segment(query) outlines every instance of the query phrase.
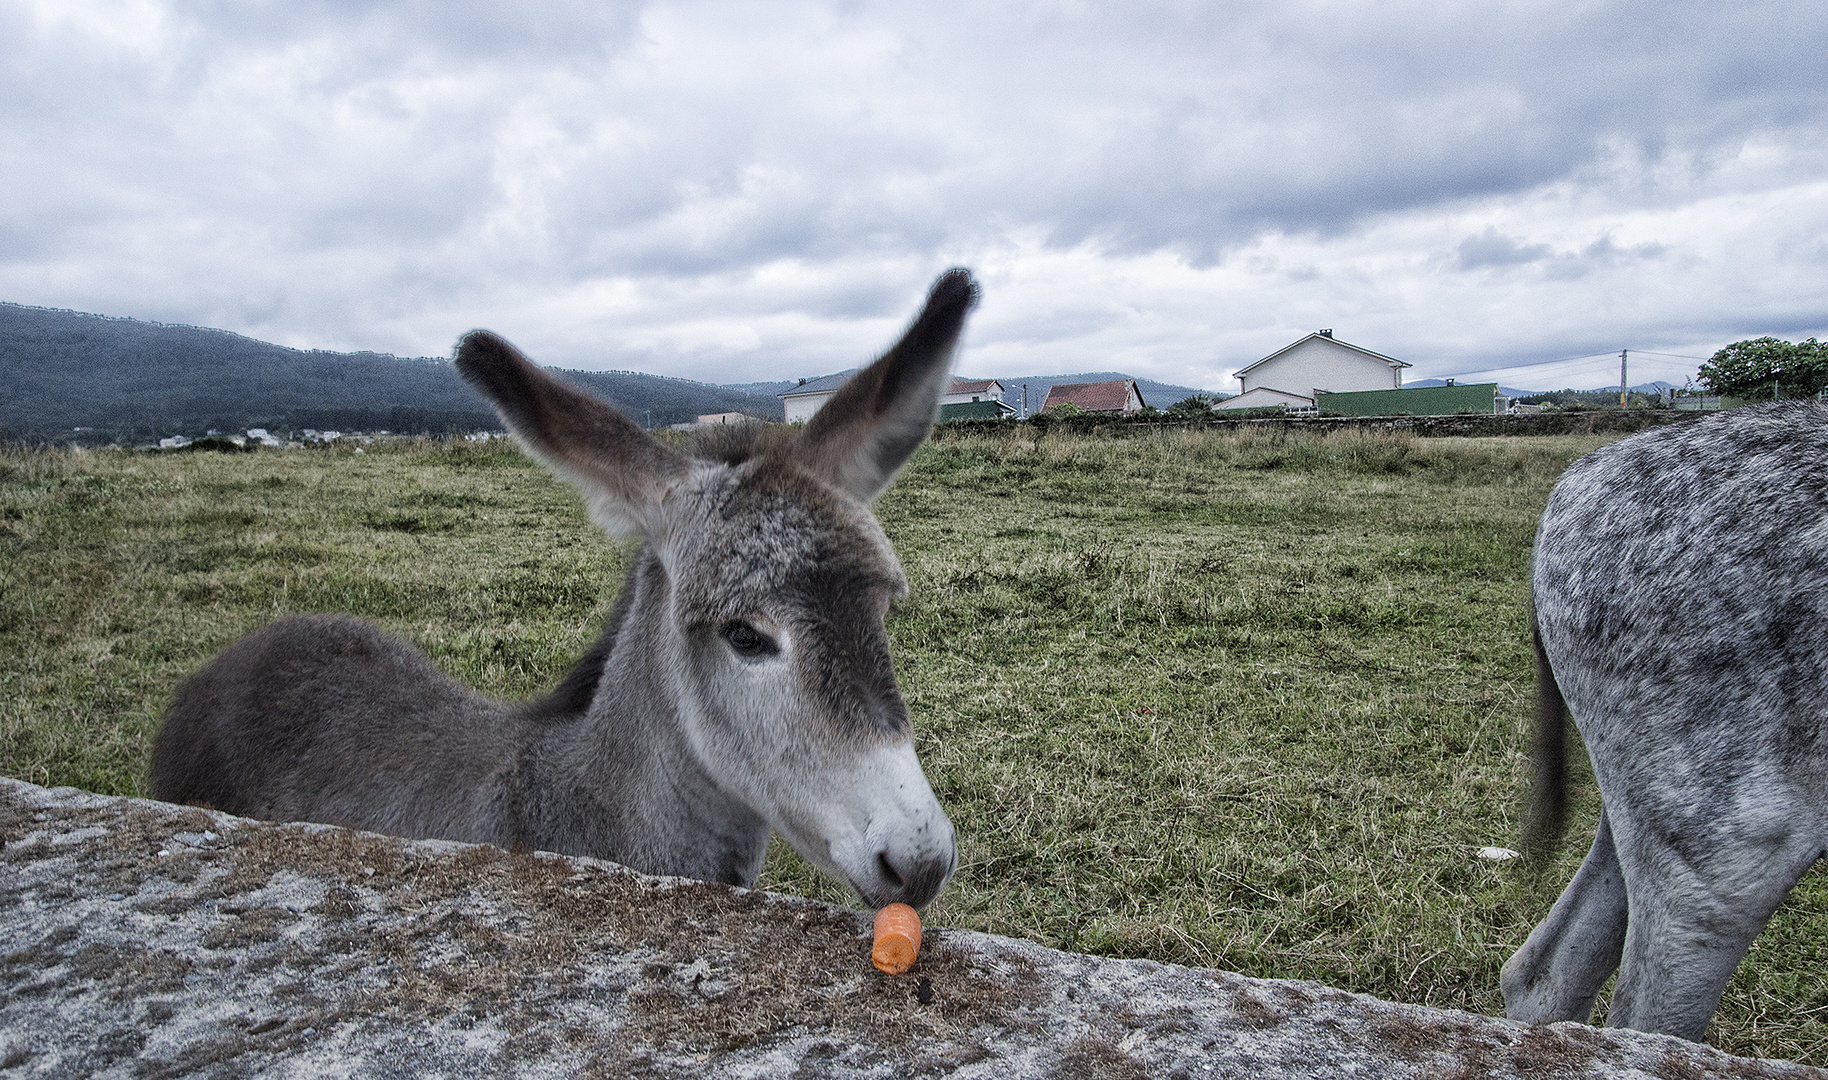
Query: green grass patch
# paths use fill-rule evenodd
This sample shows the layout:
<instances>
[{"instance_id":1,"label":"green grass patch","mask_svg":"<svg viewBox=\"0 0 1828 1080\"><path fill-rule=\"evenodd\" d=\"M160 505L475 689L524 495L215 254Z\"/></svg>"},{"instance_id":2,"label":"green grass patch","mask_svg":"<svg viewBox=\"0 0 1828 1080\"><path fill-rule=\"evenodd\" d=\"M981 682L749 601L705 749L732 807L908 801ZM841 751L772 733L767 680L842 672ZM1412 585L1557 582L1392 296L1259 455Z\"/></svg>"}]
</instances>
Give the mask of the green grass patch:
<instances>
[{"instance_id":1,"label":"green grass patch","mask_svg":"<svg viewBox=\"0 0 1828 1080\"><path fill-rule=\"evenodd\" d=\"M1474 855L1485 844L1514 846L1525 782L1533 678L1527 638L1527 562L1537 516L1560 470L1604 437L1426 439L1383 433L1292 434L1173 431L1123 438L1018 431L945 437L923 448L877 508L912 583L889 625L926 772L960 830L963 868L928 918L1093 953L1214 966L1265 977L1305 978L1394 999L1501 1014L1498 972L1585 854L1577 838L1541 884ZM4 452L0 471L0 772L41 783L142 795L149 737L174 683L239 635L289 611L353 611L413 640L450 672L493 696L526 697L548 688L600 629L628 556L586 522L578 498L510 446L424 442L367 449L238 455ZM1795 892L1735 978L1710 1037L1726 1050L1828 1064L1828 994L1817 974L1828 948L1828 876L1814 874ZM764 886L854 903L777 843ZM1572 837L1591 837L1598 803L1582 772Z\"/></svg>"}]
</instances>

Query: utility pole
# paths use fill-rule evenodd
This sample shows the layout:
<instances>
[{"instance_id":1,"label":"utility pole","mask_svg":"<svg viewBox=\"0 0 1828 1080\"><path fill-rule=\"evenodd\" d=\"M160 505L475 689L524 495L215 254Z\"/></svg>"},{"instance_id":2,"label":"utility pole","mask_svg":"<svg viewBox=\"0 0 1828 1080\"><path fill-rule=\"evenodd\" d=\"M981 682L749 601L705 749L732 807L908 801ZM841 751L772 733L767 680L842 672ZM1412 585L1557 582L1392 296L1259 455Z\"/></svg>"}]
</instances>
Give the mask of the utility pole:
<instances>
[{"instance_id":1,"label":"utility pole","mask_svg":"<svg viewBox=\"0 0 1828 1080\"><path fill-rule=\"evenodd\" d=\"M1028 415L1028 383L1022 383L1022 418L1026 419Z\"/></svg>"},{"instance_id":2,"label":"utility pole","mask_svg":"<svg viewBox=\"0 0 1828 1080\"><path fill-rule=\"evenodd\" d=\"M1627 396L1628 392L1627 373L1627 359L1628 349L1621 349L1620 386L1619 404L1621 409L1628 408Z\"/></svg>"}]
</instances>

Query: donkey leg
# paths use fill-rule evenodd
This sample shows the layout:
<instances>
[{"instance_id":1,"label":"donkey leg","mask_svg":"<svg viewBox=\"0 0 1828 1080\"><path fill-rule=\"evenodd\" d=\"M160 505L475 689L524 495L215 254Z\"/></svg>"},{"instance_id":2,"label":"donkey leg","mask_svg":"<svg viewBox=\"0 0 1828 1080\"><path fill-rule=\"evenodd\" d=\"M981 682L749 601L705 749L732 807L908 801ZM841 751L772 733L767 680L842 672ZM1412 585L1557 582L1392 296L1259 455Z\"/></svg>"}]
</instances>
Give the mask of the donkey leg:
<instances>
[{"instance_id":1,"label":"donkey leg","mask_svg":"<svg viewBox=\"0 0 1828 1080\"><path fill-rule=\"evenodd\" d=\"M1697 864L1684 861L1667 849L1624 853L1633 882L1628 931L1606 1024L1700 1041L1734 971L1782 901L1820 853L1820 846L1805 837L1785 837L1776 842L1722 850L1715 857Z\"/></svg>"},{"instance_id":2,"label":"donkey leg","mask_svg":"<svg viewBox=\"0 0 1828 1080\"><path fill-rule=\"evenodd\" d=\"M1503 965L1500 982L1509 1018L1526 1023L1589 1019L1600 988L1618 965L1627 933L1627 893L1608 817L1602 809L1596 839L1576 875L1522 947Z\"/></svg>"}]
</instances>

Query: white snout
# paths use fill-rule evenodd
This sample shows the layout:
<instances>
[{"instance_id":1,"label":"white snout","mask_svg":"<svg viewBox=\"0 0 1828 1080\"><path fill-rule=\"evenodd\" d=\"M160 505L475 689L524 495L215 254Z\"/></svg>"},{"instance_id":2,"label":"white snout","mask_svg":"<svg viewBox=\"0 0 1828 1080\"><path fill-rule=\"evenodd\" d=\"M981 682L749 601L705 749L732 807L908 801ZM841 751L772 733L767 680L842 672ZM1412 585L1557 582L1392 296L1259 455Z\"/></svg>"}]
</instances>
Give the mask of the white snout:
<instances>
[{"instance_id":1,"label":"white snout","mask_svg":"<svg viewBox=\"0 0 1828 1080\"><path fill-rule=\"evenodd\" d=\"M957 866L955 830L927 782L910 742L867 751L847 774L844 782L823 793L822 805L807 806L803 817L817 837L798 837L784 827L782 832L801 853L832 875L850 883L870 905L879 906L898 901L922 908L939 894Z\"/></svg>"}]
</instances>

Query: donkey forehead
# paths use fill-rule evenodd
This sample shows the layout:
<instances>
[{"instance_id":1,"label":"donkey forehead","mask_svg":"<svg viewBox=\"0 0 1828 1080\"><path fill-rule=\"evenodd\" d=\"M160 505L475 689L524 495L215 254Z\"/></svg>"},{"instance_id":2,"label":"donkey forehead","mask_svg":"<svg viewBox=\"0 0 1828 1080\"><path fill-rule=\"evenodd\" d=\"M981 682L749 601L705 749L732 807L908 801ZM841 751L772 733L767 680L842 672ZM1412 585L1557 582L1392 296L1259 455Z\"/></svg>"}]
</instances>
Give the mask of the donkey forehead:
<instances>
[{"instance_id":1,"label":"donkey forehead","mask_svg":"<svg viewBox=\"0 0 1828 1080\"><path fill-rule=\"evenodd\" d=\"M747 462L736 466L712 465L699 468L677 494L667 545L678 560L673 577L680 602L708 617L738 618L755 609L784 609L828 605L835 592L861 601L873 595L885 599L905 593L905 578L885 534L863 503L796 470L763 462Z\"/></svg>"}]
</instances>

